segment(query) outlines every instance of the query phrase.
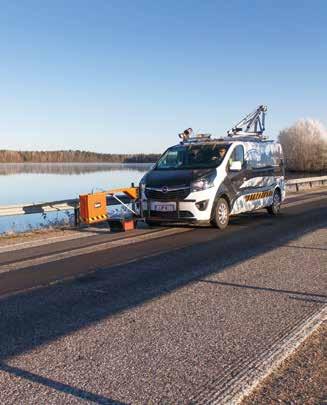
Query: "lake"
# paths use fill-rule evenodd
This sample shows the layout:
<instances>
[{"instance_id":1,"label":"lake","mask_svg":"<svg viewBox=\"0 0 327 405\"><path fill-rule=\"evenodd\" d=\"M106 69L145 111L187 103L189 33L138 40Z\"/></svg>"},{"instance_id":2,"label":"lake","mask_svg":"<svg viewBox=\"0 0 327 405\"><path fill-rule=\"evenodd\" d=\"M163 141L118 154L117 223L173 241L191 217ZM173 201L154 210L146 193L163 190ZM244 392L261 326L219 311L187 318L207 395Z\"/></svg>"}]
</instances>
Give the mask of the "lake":
<instances>
[{"instance_id":1,"label":"lake","mask_svg":"<svg viewBox=\"0 0 327 405\"><path fill-rule=\"evenodd\" d=\"M133 181L136 186L144 173L150 168L152 164L126 164L94 163L84 164L58 163L45 164L29 163L27 164L0 164L0 205L27 204L73 198L77 198L81 194L114 188L130 186ZM66 222L70 219L68 215L63 213L48 213L45 218L40 214L4 217L0 217L0 233L13 231L18 232L24 231L39 227Z\"/></svg>"}]
</instances>

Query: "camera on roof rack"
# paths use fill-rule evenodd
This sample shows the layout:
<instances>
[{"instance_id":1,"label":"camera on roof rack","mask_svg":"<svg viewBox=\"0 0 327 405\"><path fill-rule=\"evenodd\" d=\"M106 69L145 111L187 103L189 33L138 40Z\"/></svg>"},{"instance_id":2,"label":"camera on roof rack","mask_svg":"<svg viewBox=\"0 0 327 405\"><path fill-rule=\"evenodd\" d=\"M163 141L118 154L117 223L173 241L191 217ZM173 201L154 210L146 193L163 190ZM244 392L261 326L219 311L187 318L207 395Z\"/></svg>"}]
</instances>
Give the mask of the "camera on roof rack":
<instances>
[{"instance_id":1,"label":"camera on roof rack","mask_svg":"<svg viewBox=\"0 0 327 405\"><path fill-rule=\"evenodd\" d=\"M186 129L181 133L178 134L179 138L180 138L184 141L187 141L189 138L193 137L193 129L191 128L187 128L189 129Z\"/></svg>"}]
</instances>

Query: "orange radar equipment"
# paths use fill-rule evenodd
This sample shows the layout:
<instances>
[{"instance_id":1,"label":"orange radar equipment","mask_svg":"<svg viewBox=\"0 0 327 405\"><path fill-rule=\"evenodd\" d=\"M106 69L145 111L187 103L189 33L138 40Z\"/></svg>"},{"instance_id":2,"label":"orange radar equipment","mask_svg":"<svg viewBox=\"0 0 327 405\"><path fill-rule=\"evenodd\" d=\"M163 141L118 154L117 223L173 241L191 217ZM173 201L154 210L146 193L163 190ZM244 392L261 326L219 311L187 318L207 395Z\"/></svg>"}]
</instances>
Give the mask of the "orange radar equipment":
<instances>
[{"instance_id":1,"label":"orange radar equipment","mask_svg":"<svg viewBox=\"0 0 327 405\"><path fill-rule=\"evenodd\" d=\"M80 207L80 220L86 224L92 224L108 220L107 205L106 198L107 192L97 192L99 193L79 195Z\"/></svg>"}]
</instances>

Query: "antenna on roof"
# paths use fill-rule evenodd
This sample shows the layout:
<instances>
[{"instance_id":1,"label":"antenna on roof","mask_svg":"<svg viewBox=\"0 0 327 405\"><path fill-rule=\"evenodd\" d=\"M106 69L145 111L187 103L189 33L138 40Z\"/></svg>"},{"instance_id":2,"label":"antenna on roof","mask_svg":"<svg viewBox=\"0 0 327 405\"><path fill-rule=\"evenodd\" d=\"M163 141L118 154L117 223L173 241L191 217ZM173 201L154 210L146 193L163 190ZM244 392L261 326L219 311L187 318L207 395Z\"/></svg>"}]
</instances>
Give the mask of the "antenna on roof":
<instances>
[{"instance_id":1,"label":"antenna on roof","mask_svg":"<svg viewBox=\"0 0 327 405\"><path fill-rule=\"evenodd\" d=\"M267 111L267 106L260 105L256 110L249 114L234 126L231 130L227 131L228 136L232 137L237 136L255 136L262 137L265 130L265 115Z\"/></svg>"}]
</instances>

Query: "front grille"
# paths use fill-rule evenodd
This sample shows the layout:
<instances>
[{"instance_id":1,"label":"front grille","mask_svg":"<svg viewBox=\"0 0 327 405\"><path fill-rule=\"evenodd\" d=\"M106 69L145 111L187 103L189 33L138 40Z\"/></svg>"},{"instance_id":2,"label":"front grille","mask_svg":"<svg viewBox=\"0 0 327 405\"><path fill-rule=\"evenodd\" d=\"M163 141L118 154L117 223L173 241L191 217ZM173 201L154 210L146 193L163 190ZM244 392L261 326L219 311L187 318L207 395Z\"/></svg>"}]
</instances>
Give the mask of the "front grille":
<instances>
[{"instance_id":1,"label":"front grille","mask_svg":"<svg viewBox=\"0 0 327 405\"><path fill-rule=\"evenodd\" d=\"M160 218L167 219L175 219L175 220L187 218L194 218L192 213L188 211L179 211L179 217L176 211L170 212L163 212L150 210L150 217ZM147 211L146 214L147 216Z\"/></svg>"},{"instance_id":2,"label":"front grille","mask_svg":"<svg viewBox=\"0 0 327 405\"><path fill-rule=\"evenodd\" d=\"M162 189L146 188L145 191L146 197L149 199L157 201L181 201L185 199L190 193L190 187L184 187L186 188L182 188L178 189L176 188L169 190L169 187L167 192L162 192Z\"/></svg>"}]
</instances>

